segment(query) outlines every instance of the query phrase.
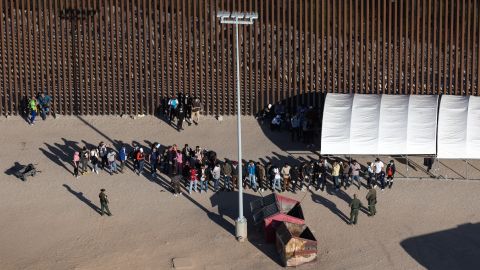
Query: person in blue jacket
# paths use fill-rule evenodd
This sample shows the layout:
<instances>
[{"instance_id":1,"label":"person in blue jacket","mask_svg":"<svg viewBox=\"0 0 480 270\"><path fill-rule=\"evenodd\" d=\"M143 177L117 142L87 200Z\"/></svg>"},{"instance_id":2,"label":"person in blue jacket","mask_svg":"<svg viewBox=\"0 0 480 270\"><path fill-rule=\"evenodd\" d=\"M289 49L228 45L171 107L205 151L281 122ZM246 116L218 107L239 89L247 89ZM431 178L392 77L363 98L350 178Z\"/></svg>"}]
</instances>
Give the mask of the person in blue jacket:
<instances>
[{"instance_id":1,"label":"person in blue jacket","mask_svg":"<svg viewBox=\"0 0 480 270\"><path fill-rule=\"evenodd\" d=\"M127 158L126 147L124 144L120 149L119 152L120 168L120 172L123 173L124 173L124 168L126 161Z\"/></svg>"}]
</instances>

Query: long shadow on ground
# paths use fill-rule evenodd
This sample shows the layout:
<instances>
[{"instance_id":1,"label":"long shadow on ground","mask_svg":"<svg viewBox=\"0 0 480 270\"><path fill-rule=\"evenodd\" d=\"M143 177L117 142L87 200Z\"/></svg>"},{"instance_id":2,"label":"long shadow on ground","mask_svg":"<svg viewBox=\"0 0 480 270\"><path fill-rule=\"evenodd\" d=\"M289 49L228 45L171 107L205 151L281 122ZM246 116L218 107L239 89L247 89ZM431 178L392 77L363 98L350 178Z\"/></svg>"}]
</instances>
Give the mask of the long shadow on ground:
<instances>
[{"instance_id":1,"label":"long shadow on ground","mask_svg":"<svg viewBox=\"0 0 480 270\"><path fill-rule=\"evenodd\" d=\"M63 185L67 190L69 192L76 197L85 204L99 214L101 214L101 209L99 208L93 203L83 195L83 192L78 192L74 190L69 186L67 184L63 184Z\"/></svg>"},{"instance_id":2,"label":"long shadow on ground","mask_svg":"<svg viewBox=\"0 0 480 270\"><path fill-rule=\"evenodd\" d=\"M446 230L405 239L400 244L406 252L420 264L427 269L445 270L456 269L470 270L479 269L479 265L478 258L480 258L480 223L473 224L472 223L459 225L458 227Z\"/></svg>"}]
</instances>

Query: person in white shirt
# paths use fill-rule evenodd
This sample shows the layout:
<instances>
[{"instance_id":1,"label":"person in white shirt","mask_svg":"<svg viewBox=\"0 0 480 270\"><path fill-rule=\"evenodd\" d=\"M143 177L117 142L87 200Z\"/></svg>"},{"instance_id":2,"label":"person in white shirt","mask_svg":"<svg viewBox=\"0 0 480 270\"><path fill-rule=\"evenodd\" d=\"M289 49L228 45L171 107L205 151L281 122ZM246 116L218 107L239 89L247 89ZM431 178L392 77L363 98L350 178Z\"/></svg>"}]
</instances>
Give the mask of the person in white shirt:
<instances>
[{"instance_id":1,"label":"person in white shirt","mask_svg":"<svg viewBox=\"0 0 480 270\"><path fill-rule=\"evenodd\" d=\"M378 158L377 157L374 164L375 172L375 183L377 183L379 179L380 175L382 172L384 167L384 163Z\"/></svg>"}]
</instances>

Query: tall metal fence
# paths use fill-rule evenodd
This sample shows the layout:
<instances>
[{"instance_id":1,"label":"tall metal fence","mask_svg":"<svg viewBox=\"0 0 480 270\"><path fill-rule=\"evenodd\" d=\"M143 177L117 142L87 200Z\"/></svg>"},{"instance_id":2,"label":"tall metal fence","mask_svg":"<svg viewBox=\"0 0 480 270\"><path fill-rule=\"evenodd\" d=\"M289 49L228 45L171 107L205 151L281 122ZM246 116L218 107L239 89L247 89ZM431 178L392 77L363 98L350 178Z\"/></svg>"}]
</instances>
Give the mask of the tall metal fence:
<instances>
[{"instance_id":1,"label":"tall metal fence","mask_svg":"<svg viewBox=\"0 0 480 270\"><path fill-rule=\"evenodd\" d=\"M260 17L253 26L242 26L240 30L241 78L243 114L253 114L270 103L283 100L292 105L300 103L315 105L320 102L318 92L363 93L477 95L480 72L480 33L480 1L474 0L203 0L0 0L1 19L0 28L0 115L18 114L22 100L40 91L46 91L54 97L54 112L61 114L152 114L162 98L180 92L190 93L202 99L206 114L234 114L234 39L232 26L220 24L215 14L220 10L257 11Z\"/></svg>"}]
</instances>

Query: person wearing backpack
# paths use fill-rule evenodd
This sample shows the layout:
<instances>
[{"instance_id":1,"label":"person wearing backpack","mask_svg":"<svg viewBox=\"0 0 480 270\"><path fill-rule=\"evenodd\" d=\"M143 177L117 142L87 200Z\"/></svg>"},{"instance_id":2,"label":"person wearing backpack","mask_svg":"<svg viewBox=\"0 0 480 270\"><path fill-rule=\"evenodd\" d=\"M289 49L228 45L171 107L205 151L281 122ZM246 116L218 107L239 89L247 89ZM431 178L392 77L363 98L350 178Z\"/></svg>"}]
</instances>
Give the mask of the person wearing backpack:
<instances>
[{"instance_id":1,"label":"person wearing backpack","mask_svg":"<svg viewBox=\"0 0 480 270\"><path fill-rule=\"evenodd\" d=\"M80 153L80 161L81 167L80 172L82 175L86 173L88 170L88 161L90 157L89 156L89 152L86 146L85 145Z\"/></svg>"},{"instance_id":2,"label":"person wearing backpack","mask_svg":"<svg viewBox=\"0 0 480 270\"><path fill-rule=\"evenodd\" d=\"M394 176L396 172L396 169L395 164L393 160L390 160L390 161L386 168L387 184L388 188L390 189L393 185Z\"/></svg>"}]
</instances>

